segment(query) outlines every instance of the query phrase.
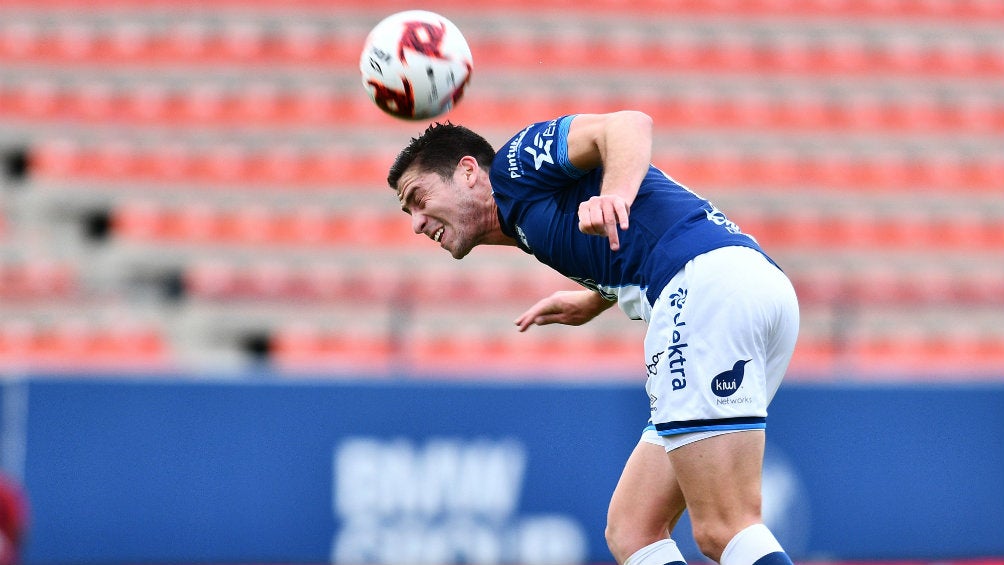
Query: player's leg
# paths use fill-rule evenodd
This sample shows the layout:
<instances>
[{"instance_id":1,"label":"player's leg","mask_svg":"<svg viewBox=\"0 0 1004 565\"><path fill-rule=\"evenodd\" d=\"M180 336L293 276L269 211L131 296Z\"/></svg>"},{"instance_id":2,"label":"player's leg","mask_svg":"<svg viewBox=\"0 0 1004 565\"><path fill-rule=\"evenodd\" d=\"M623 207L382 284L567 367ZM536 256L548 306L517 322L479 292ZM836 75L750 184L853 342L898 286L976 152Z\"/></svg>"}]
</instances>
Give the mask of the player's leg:
<instances>
[{"instance_id":1,"label":"player's leg","mask_svg":"<svg viewBox=\"0 0 1004 565\"><path fill-rule=\"evenodd\" d=\"M659 337L669 345L650 369L649 389L655 426L664 437L675 477L683 492L699 546L707 556L726 565L772 565L791 562L761 519L761 480L767 408L780 383L794 349L798 328L798 308L793 289L785 276L755 252L728 247L696 258L671 282L653 308L650 334L654 327L673 327L670 341L664 329ZM646 336L646 353L653 348Z\"/></svg>"},{"instance_id":2,"label":"player's leg","mask_svg":"<svg viewBox=\"0 0 1004 565\"><path fill-rule=\"evenodd\" d=\"M724 565L749 565L756 563L790 563L779 544L762 523L761 510L761 478L764 444L764 432L758 429L713 436L691 443L670 451L670 458L689 508L695 541L706 556ZM769 556L768 561L760 561Z\"/></svg>"},{"instance_id":3,"label":"player's leg","mask_svg":"<svg viewBox=\"0 0 1004 565\"><path fill-rule=\"evenodd\" d=\"M611 552L618 563L632 565L660 565L685 562L670 535L685 508L684 499L662 441L652 432L645 432L653 437L648 440L644 439L638 443L627 462L610 501L607 518L606 539Z\"/></svg>"}]
</instances>

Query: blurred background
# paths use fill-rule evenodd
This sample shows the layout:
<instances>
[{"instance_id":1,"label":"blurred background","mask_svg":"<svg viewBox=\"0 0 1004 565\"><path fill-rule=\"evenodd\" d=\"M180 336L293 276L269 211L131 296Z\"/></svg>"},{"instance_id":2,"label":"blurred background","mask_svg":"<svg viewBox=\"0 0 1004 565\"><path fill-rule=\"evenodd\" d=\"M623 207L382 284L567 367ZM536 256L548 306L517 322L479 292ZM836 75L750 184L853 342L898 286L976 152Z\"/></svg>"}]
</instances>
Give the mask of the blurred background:
<instances>
[{"instance_id":1,"label":"blurred background","mask_svg":"<svg viewBox=\"0 0 1004 565\"><path fill-rule=\"evenodd\" d=\"M384 179L396 153L426 126L384 116L363 93L357 65L368 29L391 12L419 7L440 12L459 26L472 46L475 70L464 99L446 118L483 132L497 147L527 123L567 113L639 108L655 118L655 163L713 202L762 243L795 282L801 301L803 328L776 419L802 441L781 448L776 485L795 501L812 499L815 465L885 468L859 495L892 515L859 523L861 546L829 540L811 516L843 499L784 508L804 559L936 559L1004 556L1004 51L1004 2L995 0L431 0L420 5L390 0L2 0L0 10L0 368L4 380L0 450L4 467L30 501L28 563L187 562L604 562L601 513L618 469L643 422L641 325L613 309L590 325L515 332L511 320L541 297L573 285L513 248L475 250L461 265L411 228ZM383 507L386 514L350 514L336 493L358 491L338 472L340 460L364 477L379 476L396 456L436 485L465 467L456 461L521 461L522 496L485 514L430 511L436 520L475 521L522 552L428 551L430 536L414 535L415 553L378 553L390 543L369 526L405 509L377 494L350 508ZM532 518L543 530L510 523L551 492L540 470L557 443L568 458L603 451L596 482L580 486L597 497L579 513L598 522L571 527L565 514ZM297 487L301 502L266 527L252 517L275 512L275 505L234 505L263 490L288 504L289 468L261 471L262 460L296 458L301 439L324 455ZM500 424L544 417L548 431L562 430L565 409L614 430L588 439L574 426L561 441ZM798 453L815 433L871 451ZM960 540L958 530L929 535L924 527L949 522L973 537ZM415 401L437 402L465 391L434 415ZM498 478L516 473L501 463L478 471ZM787 414L830 418L818 430ZM568 394L587 394L577 406L559 408ZM262 426L285 432L261 445ZM929 458L947 444L967 451ZM458 525L453 538L482 539ZM563 499L544 509L576 512ZM499 413L491 423L469 405ZM386 411L405 420L385 429ZM444 452L445 472L428 463Z\"/></svg>"}]
</instances>

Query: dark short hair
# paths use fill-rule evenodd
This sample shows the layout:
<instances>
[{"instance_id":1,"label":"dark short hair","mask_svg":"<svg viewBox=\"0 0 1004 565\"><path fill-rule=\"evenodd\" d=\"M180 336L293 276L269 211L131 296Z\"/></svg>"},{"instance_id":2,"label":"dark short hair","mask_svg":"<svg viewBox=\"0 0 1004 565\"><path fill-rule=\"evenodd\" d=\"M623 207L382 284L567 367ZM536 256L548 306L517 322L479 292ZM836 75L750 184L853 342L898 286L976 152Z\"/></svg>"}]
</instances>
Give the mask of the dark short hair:
<instances>
[{"instance_id":1,"label":"dark short hair","mask_svg":"<svg viewBox=\"0 0 1004 565\"><path fill-rule=\"evenodd\" d=\"M482 168L489 167L495 155L495 150L485 138L466 127L448 122L431 124L419 137L412 138L407 147L400 152L389 171L387 182L392 189L397 190L397 183L406 170L415 165L428 172L433 172L445 179L452 175L462 157L473 156Z\"/></svg>"}]
</instances>

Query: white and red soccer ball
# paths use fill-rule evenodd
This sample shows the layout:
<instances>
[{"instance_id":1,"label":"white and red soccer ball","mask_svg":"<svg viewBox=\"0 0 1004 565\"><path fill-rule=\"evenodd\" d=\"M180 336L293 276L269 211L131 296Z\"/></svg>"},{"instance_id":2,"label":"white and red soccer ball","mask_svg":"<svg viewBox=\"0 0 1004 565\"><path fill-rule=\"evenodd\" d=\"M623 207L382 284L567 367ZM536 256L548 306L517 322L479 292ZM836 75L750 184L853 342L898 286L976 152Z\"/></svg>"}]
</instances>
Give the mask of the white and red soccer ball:
<instances>
[{"instance_id":1,"label":"white and red soccer ball","mask_svg":"<svg viewBox=\"0 0 1004 565\"><path fill-rule=\"evenodd\" d=\"M470 47L458 27L442 15L422 10L410 10L392 14L377 24L368 35L361 57L360 66L364 88L379 108L398 118L416 120L433 118L450 110L461 98L470 79L473 63Z\"/></svg>"}]
</instances>

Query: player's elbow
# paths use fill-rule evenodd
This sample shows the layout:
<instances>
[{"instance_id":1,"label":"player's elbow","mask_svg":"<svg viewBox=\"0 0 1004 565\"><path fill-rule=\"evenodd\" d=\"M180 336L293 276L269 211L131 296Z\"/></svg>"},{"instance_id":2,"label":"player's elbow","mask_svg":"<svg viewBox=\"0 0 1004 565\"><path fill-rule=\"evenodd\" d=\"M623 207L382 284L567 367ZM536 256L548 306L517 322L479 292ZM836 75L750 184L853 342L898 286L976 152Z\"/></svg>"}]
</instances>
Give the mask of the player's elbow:
<instances>
[{"instance_id":1,"label":"player's elbow","mask_svg":"<svg viewBox=\"0 0 1004 565\"><path fill-rule=\"evenodd\" d=\"M617 119L628 124L633 128L637 128L643 131L651 131L653 127L654 122L650 115L642 111L634 110L624 110L616 113Z\"/></svg>"}]
</instances>

